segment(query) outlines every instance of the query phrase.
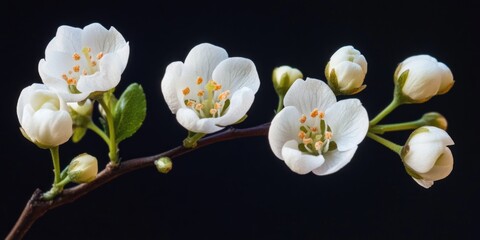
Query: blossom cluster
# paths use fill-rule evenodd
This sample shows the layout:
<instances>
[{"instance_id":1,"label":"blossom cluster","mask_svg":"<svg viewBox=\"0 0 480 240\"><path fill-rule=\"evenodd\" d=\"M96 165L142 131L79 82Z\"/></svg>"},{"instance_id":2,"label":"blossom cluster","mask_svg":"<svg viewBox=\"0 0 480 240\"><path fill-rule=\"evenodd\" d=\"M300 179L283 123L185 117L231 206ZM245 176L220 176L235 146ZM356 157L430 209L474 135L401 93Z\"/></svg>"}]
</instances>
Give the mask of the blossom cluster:
<instances>
[{"instance_id":1,"label":"blossom cluster","mask_svg":"<svg viewBox=\"0 0 480 240\"><path fill-rule=\"evenodd\" d=\"M447 93L454 84L453 74L445 64L428 55L411 56L399 64L394 74L394 96L391 103L381 112L371 119L360 99L350 97L366 89L365 79L367 75L368 66L366 57L350 44L334 52L324 67L325 82L320 76L306 76L297 68L286 65L276 67L272 73L273 88L279 97L279 102L268 131L268 140L272 151L276 157L284 162L289 169L298 174L328 175L339 171L352 160L359 145L365 137L369 137L397 153L402 161L408 174L421 186L428 188L436 181L447 177L453 169L453 155L449 146L455 144L446 131L448 122L441 114L434 112L425 114L421 119L405 123L379 124L385 116L402 104L417 104L425 102L435 96ZM142 88L137 84L130 85L118 99L113 95L127 65L129 54L129 42L113 27L107 29L98 23L92 23L82 29L68 26L60 26L55 36L46 47L45 57L39 61L38 70L42 83L34 83L21 91L17 105L17 114L23 135L39 147L51 150L54 163L55 180L52 188L44 197L48 199L59 193L67 182L84 183L93 181L98 171L97 158L84 153L74 158L61 175L59 167L58 147L71 139L75 142L79 142L88 129L96 133L108 144L110 163L113 167L120 164L117 144L131 136L141 126L146 113L146 103ZM176 61L167 65L159 85L166 104L180 125L189 132L183 142L184 148L195 148L199 140L206 135L222 131L227 127L244 121L259 89L261 81L255 63L248 58L228 55L226 50L210 43L200 43L192 48L183 61ZM382 137L383 132L413 130L404 145L398 145ZM162 158L155 163L160 172L166 173L172 169L170 158ZM103 129L97 126L91 119L95 101L101 116Z\"/></svg>"}]
</instances>

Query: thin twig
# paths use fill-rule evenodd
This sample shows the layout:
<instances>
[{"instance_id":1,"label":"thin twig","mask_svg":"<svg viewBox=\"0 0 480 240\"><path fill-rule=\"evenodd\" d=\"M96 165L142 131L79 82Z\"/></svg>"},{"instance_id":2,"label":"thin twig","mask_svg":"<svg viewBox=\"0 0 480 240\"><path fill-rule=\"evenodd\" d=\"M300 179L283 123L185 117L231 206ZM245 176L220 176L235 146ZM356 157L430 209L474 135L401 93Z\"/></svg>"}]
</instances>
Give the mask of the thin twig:
<instances>
[{"instance_id":1,"label":"thin twig","mask_svg":"<svg viewBox=\"0 0 480 240\"><path fill-rule=\"evenodd\" d=\"M42 192L39 188L35 190L16 223L6 238L6 240L22 239L34 223L42 216L50 210L68 203L73 202L82 196L99 187L124 174L129 172L154 165L154 161L164 156L168 156L172 159L194 150L185 148L181 146L156 155L132 159L124 161L119 165L115 167L109 165L98 174L96 179L90 183L82 184L66 189L60 194L50 201L41 200ZM229 128L224 131L206 137L199 141L198 145L195 149L210 145L218 142L223 141L247 137L260 136L266 136L271 123L266 123L261 125L244 129Z\"/></svg>"}]
</instances>

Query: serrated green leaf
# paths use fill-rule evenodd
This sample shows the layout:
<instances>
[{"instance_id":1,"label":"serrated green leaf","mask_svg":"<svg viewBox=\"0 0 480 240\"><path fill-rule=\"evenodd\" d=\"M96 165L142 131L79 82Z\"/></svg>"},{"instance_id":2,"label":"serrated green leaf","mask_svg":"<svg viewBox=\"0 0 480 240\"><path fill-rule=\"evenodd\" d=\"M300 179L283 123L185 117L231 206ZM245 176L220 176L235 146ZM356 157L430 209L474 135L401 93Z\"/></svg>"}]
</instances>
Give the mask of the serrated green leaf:
<instances>
[{"instance_id":1,"label":"serrated green leaf","mask_svg":"<svg viewBox=\"0 0 480 240\"><path fill-rule=\"evenodd\" d=\"M142 87L137 83L133 83L127 87L127 88L122 94L115 105L114 111L114 121L116 132L116 140L117 144L129 137L133 135L141 126L146 116L146 100L144 92Z\"/></svg>"}]
</instances>

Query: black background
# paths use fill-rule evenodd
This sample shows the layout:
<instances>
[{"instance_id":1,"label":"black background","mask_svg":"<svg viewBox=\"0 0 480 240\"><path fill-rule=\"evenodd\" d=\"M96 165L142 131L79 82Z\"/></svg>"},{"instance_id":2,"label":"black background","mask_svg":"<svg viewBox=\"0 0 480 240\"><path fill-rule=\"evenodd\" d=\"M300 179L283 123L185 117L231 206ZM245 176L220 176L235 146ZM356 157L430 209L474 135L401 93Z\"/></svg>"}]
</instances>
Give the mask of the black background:
<instances>
[{"instance_id":1,"label":"black background","mask_svg":"<svg viewBox=\"0 0 480 240\"><path fill-rule=\"evenodd\" d=\"M118 94L131 83L138 82L144 87L147 99L147 118L137 134L121 143L120 149L123 160L157 154L180 144L186 133L169 111L160 90L160 81L167 65L173 61L183 61L189 50L198 43L207 42L226 48L230 56L248 57L255 62L262 83L247 119L237 127L255 126L271 120L277 101L271 82L271 72L274 67L285 64L300 68L305 76L324 79L324 67L330 56L341 46L352 45L364 54L369 64L365 82L368 87L358 95L372 118L391 101L393 86L392 76L396 65L407 57L418 54L430 54L451 68L456 82L448 94L435 97L425 104L401 106L386 118L385 122L412 121L428 111L439 111L449 122L448 132L456 144L451 147L455 160L454 170L448 178L437 182L428 190L417 185L405 172L398 155L367 138L363 141L351 162L337 173L328 176L296 175L272 154L266 137L249 138L215 144L175 159L173 171L166 175L160 174L152 167L127 174L91 192L75 202L50 211L36 222L27 234L26 239L266 239L404 239L478 239L479 190L478 125L478 78L479 41L473 37L479 31L478 7L471 1L423 2L387 1L371 4L364 1L258 2L251 1L195 2L171 1L146 2L48 1L6 1L1 8L0 50L2 87L2 133L0 179L0 236L6 236L36 187L47 190L52 182L52 165L48 151L37 148L21 136L15 107L20 90L34 82L41 82L37 69L38 61L44 57L44 51L59 25L81 27L97 21L106 27L114 26L130 44L130 59L117 90ZM86 151L98 157L102 168L107 162L107 146L90 131L80 144L67 143L60 148L63 166L75 155ZM385 135L398 144L403 144L409 132Z\"/></svg>"}]
</instances>

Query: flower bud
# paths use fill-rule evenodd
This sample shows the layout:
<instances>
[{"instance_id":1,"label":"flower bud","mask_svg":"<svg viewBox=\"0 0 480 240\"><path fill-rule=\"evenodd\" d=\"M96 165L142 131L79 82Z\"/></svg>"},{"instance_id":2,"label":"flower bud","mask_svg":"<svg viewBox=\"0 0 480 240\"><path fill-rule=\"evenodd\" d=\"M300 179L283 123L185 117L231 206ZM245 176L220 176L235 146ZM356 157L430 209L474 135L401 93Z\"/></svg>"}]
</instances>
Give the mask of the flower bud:
<instances>
[{"instance_id":1,"label":"flower bud","mask_svg":"<svg viewBox=\"0 0 480 240\"><path fill-rule=\"evenodd\" d=\"M81 102L70 102L66 104L70 107L70 111L82 116L86 116L90 117L92 115L93 109L93 104L91 100L89 99L86 100Z\"/></svg>"},{"instance_id":2,"label":"flower bud","mask_svg":"<svg viewBox=\"0 0 480 240\"><path fill-rule=\"evenodd\" d=\"M420 185L426 188L431 187L435 181L440 180L448 176L452 172L454 159L451 151L447 146L455 144L450 137L445 131L437 127L425 126L417 129L412 133L403 148L401 153L401 157L408 174Z\"/></svg>"},{"instance_id":3,"label":"flower bud","mask_svg":"<svg viewBox=\"0 0 480 240\"><path fill-rule=\"evenodd\" d=\"M72 135L72 119L68 111L67 105L62 98L59 97L56 92L49 89L46 85L35 83L21 90L21 92L17 104L17 116L21 126L22 133L26 138L42 148L51 148L62 144L69 140Z\"/></svg>"},{"instance_id":4,"label":"flower bud","mask_svg":"<svg viewBox=\"0 0 480 240\"><path fill-rule=\"evenodd\" d=\"M329 85L336 94L340 94L349 95L357 93L363 90L367 86L363 84L367 71L367 62L364 56L356 49L349 45L350 46L345 46L337 50L331 57L325 69L325 74Z\"/></svg>"},{"instance_id":5,"label":"flower bud","mask_svg":"<svg viewBox=\"0 0 480 240\"><path fill-rule=\"evenodd\" d=\"M161 157L161 158L155 161L154 163L157 169L160 173L168 173L172 168L172 162L170 158L168 157Z\"/></svg>"},{"instance_id":6,"label":"flower bud","mask_svg":"<svg viewBox=\"0 0 480 240\"><path fill-rule=\"evenodd\" d=\"M277 93L278 94L284 96L288 90L293 83L298 79L302 79L303 75L300 70L284 65L285 66L276 67L273 71L272 78L274 87Z\"/></svg>"},{"instance_id":7,"label":"flower bud","mask_svg":"<svg viewBox=\"0 0 480 240\"><path fill-rule=\"evenodd\" d=\"M68 176L72 182L79 183L87 183L92 181L95 179L98 172L98 165L97 160L94 156L84 153L79 155L73 159L68 167Z\"/></svg>"},{"instance_id":8,"label":"flower bud","mask_svg":"<svg viewBox=\"0 0 480 240\"><path fill-rule=\"evenodd\" d=\"M446 130L448 125L447 121L445 117L439 113L435 112L431 112L424 114L422 117L422 121L423 121L425 125L437 127L441 129Z\"/></svg>"},{"instance_id":9,"label":"flower bud","mask_svg":"<svg viewBox=\"0 0 480 240\"><path fill-rule=\"evenodd\" d=\"M434 96L446 93L450 90L454 83L453 75L449 68L444 64L438 61L434 58L428 55L418 55L407 58L397 66L394 76L395 85L400 88L400 93L404 96L409 103L422 103L427 101Z\"/></svg>"}]
</instances>

